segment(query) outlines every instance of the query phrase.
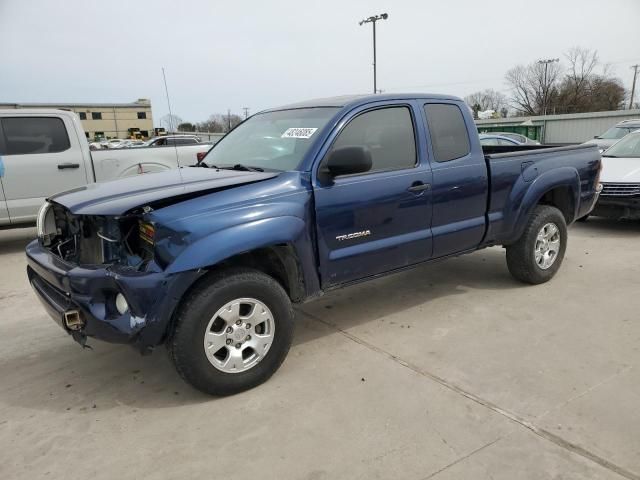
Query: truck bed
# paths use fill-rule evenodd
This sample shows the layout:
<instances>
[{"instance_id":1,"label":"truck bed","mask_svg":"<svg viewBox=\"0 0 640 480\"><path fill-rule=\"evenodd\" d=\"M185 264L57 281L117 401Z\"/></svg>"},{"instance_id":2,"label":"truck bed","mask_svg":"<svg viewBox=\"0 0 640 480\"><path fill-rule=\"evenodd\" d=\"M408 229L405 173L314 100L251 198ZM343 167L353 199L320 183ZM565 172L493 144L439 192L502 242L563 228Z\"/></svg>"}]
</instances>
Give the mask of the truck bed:
<instances>
[{"instance_id":1,"label":"truck bed","mask_svg":"<svg viewBox=\"0 0 640 480\"><path fill-rule=\"evenodd\" d=\"M493 244L508 244L518 238L521 233L515 224L520 213L508 207L515 205L535 205L539 201L523 201L524 197L536 196L535 183L548 174L565 177L567 188L571 185L580 185L580 191L572 192L576 209L574 215L567 219L567 224L588 213L580 210L590 205L595 191L601 157L597 145L581 145L557 147L544 145L496 146L483 147L489 175L489 203L487 212L488 228L484 243Z\"/></svg>"}]
</instances>

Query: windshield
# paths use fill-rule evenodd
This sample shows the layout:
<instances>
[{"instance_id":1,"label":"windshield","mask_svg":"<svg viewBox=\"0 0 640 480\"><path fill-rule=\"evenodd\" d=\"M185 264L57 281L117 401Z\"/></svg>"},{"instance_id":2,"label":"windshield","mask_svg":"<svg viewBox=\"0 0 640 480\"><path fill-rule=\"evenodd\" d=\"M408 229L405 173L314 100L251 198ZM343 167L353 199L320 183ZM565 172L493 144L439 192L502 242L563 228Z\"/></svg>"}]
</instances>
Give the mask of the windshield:
<instances>
[{"instance_id":1,"label":"windshield","mask_svg":"<svg viewBox=\"0 0 640 480\"><path fill-rule=\"evenodd\" d=\"M612 127L604 133L597 138L604 139L620 139L627 135L632 130L630 128L616 127Z\"/></svg>"},{"instance_id":2,"label":"windshield","mask_svg":"<svg viewBox=\"0 0 640 480\"><path fill-rule=\"evenodd\" d=\"M268 112L255 115L244 122L228 134L209 151L203 162L209 166L231 166L240 164L252 167L277 170L293 170L299 167L302 160L321 130L339 109L337 108L319 107Z\"/></svg>"},{"instance_id":3,"label":"windshield","mask_svg":"<svg viewBox=\"0 0 640 480\"><path fill-rule=\"evenodd\" d=\"M603 156L624 157L640 158L640 132L638 132L627 136L615 144L604 152Z\"/></svg>"}]
</instances>

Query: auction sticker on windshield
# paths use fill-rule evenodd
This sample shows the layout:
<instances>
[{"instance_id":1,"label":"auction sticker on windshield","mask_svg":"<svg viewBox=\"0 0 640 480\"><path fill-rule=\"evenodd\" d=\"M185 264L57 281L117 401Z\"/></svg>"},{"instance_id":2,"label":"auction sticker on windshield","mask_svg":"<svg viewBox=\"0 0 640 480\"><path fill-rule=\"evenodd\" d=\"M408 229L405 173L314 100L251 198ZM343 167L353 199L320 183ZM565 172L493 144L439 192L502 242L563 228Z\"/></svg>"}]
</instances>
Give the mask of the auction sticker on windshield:
<instances>
[{"instance_id":1,"label":"auction sticker on windshield","mask_svg":"<svg viewBox=\"0 0 640 480\"><path fill-rule=\"evenodd\" d=\"M307 139L311 137L315 132L319 128L306 128L296 127L294 128L290 128L285 131L281 136L281 138L298 138Z\"/></svg>"}]
</instances>

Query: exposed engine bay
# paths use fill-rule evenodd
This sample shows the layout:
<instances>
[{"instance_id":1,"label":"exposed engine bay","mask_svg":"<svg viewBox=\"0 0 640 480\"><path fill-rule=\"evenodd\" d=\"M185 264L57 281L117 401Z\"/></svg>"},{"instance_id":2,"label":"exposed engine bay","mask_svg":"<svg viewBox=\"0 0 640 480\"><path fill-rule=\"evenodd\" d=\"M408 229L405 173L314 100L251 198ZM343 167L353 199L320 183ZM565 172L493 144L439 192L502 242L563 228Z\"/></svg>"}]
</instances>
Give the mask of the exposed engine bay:
<instances>
[{"instance_id":1,"label":"exposed engine bay","mask_svg":"<svg viewBox=\"0 0 640 480\"><path fill-rule=\"evenodd\" d=\"M115 264L141 270L153 257L154 226L143 221L139 215L111 216L75 215L62 205L49 201L42 208L38 216L38 236L43 246L62 259L70 263L86 266L111 265Z\"/></svg>"}]
</instances>

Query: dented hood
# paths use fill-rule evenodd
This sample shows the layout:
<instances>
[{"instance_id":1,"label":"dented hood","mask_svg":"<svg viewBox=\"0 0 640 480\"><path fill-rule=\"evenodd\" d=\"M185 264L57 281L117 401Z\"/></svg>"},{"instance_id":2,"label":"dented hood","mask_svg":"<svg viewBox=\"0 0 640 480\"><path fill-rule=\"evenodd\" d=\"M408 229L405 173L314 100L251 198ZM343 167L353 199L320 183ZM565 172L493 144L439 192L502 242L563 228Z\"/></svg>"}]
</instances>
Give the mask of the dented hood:
<instances>
[{"instance_id":1,"label":"dented hood","mask_svg":"<svg viewBox=\"0 0 640 480\"><path fill-rule=\"evenodd\" d=\"M55 195L48 199L66 207L75 215L122 215L138 207L157 204L162 204L171 199L190 198L194 196L275 177L279 173L269 172L254 172L200 168L182 168L158 173L138 175L107 182L91 184Z\"/></svg>"}]
</instances>

